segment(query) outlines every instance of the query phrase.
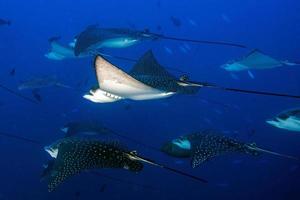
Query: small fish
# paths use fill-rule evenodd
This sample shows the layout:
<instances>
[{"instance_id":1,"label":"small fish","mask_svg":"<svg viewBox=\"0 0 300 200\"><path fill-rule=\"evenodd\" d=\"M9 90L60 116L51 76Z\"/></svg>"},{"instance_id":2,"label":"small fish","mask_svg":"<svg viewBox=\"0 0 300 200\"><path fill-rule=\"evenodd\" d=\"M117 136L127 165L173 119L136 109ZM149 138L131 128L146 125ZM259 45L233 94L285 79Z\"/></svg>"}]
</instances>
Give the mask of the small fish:
<instances>
[{"instance_id":1,"label":"small fish","mask_svg":"<svg viewBox=\"0 0 300 200\"><path fill-rule=\"evenodd\" d=\"M191 46L189 44L185 43L183 43L184 48L187 50L191 50Z\"/></svg>"},{"instance_id":2,"label":"small fish","mask_svg":"<svg viewBox=\"0 0 300 200\"><path fill-rule=\"evenodd\" d=\"M291 131L300 132L300 108L295 108L279 113L278 115L272 119L270 119L266 120L267 123L273 126L278 128L287 130Z\"/></svg>"},{"instance_id":3,"label":"small fish","mask_svg":"<svg viewBox=\"0 0 300 200\"><path fill-rule=\"evenodd\" d=\"M191 26L198 27L198 25L196 21L192 19L189 18L188 21Z\"/></svg>"},{"instance_id":4,"label":"small fish","mask_svg":"<svg viewBox=\"0 0 300 200\"><path fill-rule=\"evenodd\" d=\"M231 20L228 16L229 15L223 14L222 13L221 17L223 20L224 21L229 24L229 23L233 22Z\"/></svg>"},{"instance_id":5,"label":"small fish","mask_svg":"<svg viewBox=\"0 0 300 200\"><path fill-rule=\"evenodd\" d=\"M0 19L0 27L2 25L6 25L10 26L11 24L12 23L8 20Z\"/></svg>"},{"instance_id":6,"label":"small fish","mask_svg":"<svg viewBox=\"0 0 300 200\"><path fill-rule=\"evenodd\" d=\"M232 73L230 73L231 78L235 80L240 80L240 79L236 74Z\"/></svg>"},{"instance_id":7,"label":"small fish","mask_svg":"<svg viewBox=\"0 0 300 200\"><path fill-rule=\"evenodd\" d=\"M35 99L39 102L42 102L42 97L39 93L37 89L33 89L35 90L32 90L32 94Z\"/></svg>"},{"instance_id":8,"label":"small fish","mask_svg":"<svg viewBox=\"0 0 300 200\"><path fill-rule=\"evenodd\" d=\"M165 46L164 48L167 53L171 55L173 55L173 51L168 47Z\"/></svg>"},{"instance_id":9,"label":"small fish","mask_svg":"<svg viewBox=\"0 0 300 200\"><path fill-rule=\"evenodd\" d=\"M15 76L16 72L16 69L14 68L10 71L9 75L10 73L10 76Z\"/></svg>"},{"instance_id":10,"label":"small fish","mask_svg":"<svg viewBox=\"0 0 300 200\"><path fill-rule=\"evenodd\" d=\"M172 23L175 27L181 27L182 23L180 19L176 17L172 16L171 15L170 19Z\"/></svg>"},{"instance_id":11,"label":"small fish","mask_svg":"<svg viewBox=\"0 0 300 200\"><path fill-rule=\"evenodd\" d=\"M249 76L251 79L255 79L255 77L253 73L249 70L247 72Z\"/></svg>"},{"instance_id":12,"label":"small fish","mask_svg":"<svg viewBox=\"0 0 300 200\"><path fill-rule=\"evenodd\" d=\"M179 46L179 48L183 53L187 54L188 53L187 48L186 50L184 46Z\"/></svg>"},{"instance_id":13,"label":"small fish","mask_svg":"<svg viewBox=\"0 0 300 200\"><path fill-rule=\"evenodd\" d=\"M255 143L244 143L226 136L218 135L211 131L202 131L201 133L197 133L188 135L175 139L170 142L168 142L162 146L161 150L165 153L171 156L185 158L192 157L192 167L194 168L198 166L208 160L214 157L233 152L257 156L263 153L266 153L286 158L298 160L298 158L286 155L281 154L263 149L257 147Z\"/></svg>"}]
</instances>

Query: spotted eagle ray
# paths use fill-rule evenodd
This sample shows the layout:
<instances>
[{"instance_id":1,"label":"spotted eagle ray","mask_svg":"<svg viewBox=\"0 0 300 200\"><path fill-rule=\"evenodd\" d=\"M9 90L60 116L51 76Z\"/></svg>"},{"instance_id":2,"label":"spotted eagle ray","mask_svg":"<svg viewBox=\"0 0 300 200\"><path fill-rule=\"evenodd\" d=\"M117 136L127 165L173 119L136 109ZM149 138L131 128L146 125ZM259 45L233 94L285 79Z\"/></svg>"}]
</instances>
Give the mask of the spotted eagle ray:
<instances>
[{"instance_id":1,"label":"spotted eagle ray","mask_svg":"<svg viewBox=\"0 0 300 200\"><path fill-rule=\"evenodd\" d=\"M68 45L63 45L58 42L58 40L61 38L59 37L53 37L48 40L50 44L51 48L47 54L45 54L45 57L52 60L57 60L72 59L80 57L80 58L83 57L91 56L91 54L85 53L84 53L79 56L75 56L74 52L74 48L76 40L76 39Z\"/></svg>"},{"instance_id":2,"label":"spotted eagle ray","mask_svg":"<svg viewBox=\"0 0 300 200\"><path fill-rule=\"evenodd\" d=\"M112 58L129 61L134 62L136 62L136 60L131 58L121 57L123 56L118 56L110 54L106 54L106 53L94 50L83 53L82 52L79 56L75 56L74 49L77 40L75 37L74 41L71 42L67 45L63 45L57 41L61 40L60 39L60 37L50 37L52 38L48 39L49 42L51 47L48 53L45 54L45 57L51 60L56 60L58 61L68 59L83 58L91 56L98 54L105 57Z\"/></svg>"},{"instance_id":3,"label":"spotted eagle ray","mask_svg":"<svg viewBox=\"0 0 300 200\"><path fill-rule=\"evenodd\" d=\"M95 50L101 48L125 48L136 44L144 40L152 40L156 38L141 31L135 31L130 29L122 28L111 28L103 29L105 28L100 28L96 25L89 26L82 32L78 35L76 44L75 45L75 55L78 56L83 53Z\"/></svg>"},{"instance_id":4,"label":"spotted eagle ray","mask_svg":"<svg viewBox=\"0 0 300 200\"><path fill-rule=\"evenodd\" d=\"M72 137L74 138L68 138L62 139L44 148L55 160L49 176L48 189L51 192L60 184L70 177L80 173L85 170L101 168L106 168L125 169L136 173L141 171L143 168L143 163L150 164L173 172L181 175L186 176L205 183L207 182L206 180L196 177L166 166L156 163L155 162L137 155L136 151L128 151L118 143L114 142L109 143L93 139L85 139Z\"/></svg>"},{"instance_id":5,"label":"spotted eagle ray","mask_svg":"<svg viewBox=\"0 0 300 200\"><path fill-rule=\"evenodd\" d=\"M160 191L160 189L149 185L146 185L130 181L122 179L104 174L100 173L97 171L89 171L91 174L111 180L117 182L130 185L141 187L141 188L156 191ZM38 147L44 147L43 142L31 138L20 136L17 134L15 134L3 132L0 131L0 136L2 136L24 142L29 144L32 145L32 144ZM54 158L53 160L49 160L46 164L43 165L44 169L41 174L41 178L40 176L41 181L42 181L47 178L48 178L51 173L53 167L55 162Z\"/></svg>"},{"instance_id":6,"label":"spotted eagle ray","mask_svg":"<svg viewBox=\"0 0 300 200\"><path fill-rule=\"evenodd\" d=\"M276 96L294 98L300 98L300 96L296 95L283 94L271 92L248 90L236 88L221 87L211 83L203 82L190 81L186 75L182 76L178 79L167 71L158 62L155 58L151 50L149 50L140 58L129 73L127 73L100 56L96 56L94 64L96 75L98 82L98 86L90 90L88 94L84 95L83 97L95 103L108 103L118 101L123 99L140 100L146 100L166 98L170 97L176 94L195 94L201 88L217 89L227 91L243 93L262 95Z\"/></svg>"},{"instance_id":7,"label":"spotted eagle ray","mask_svg":"<svg viewBox=\"0 0 300 200\"><path fill-rule=\"evenodd\" d=\"M286 158L298 160L299 159L292 156L285 155L270 151L257 147L255 143L244 143L226 136L218 135L210 131L205 131L201 132L180 137L164 144L161 149L163 152L171 156L176 157L187 158L191 157L192 159L191 164L193 168L197 167L204 162L213 158L214 157L230 153L239 153L246 154L254 156L258 156L262 153L266 153Z\"/></svg>"},{"instance_id":8,"label":"spotted eagle ray","mask_svg":"<svg viewBox=\"0 0 300 200\"><path fill-rule=\"evenodd\" d=\"M134 30L126 28L101 28L96 25L89 26L82 32L78 35L76 44L75 45L75 55L78 56L81 54L101 48L124 48L132 46L146 40L151 41L159 39L163 39L179 41L209 44L220 45L232 46L236 47L247 48L243 45L226 42L216 41L196 40L183 38L173 37L155 33L151 33L149 30L139 31Z\"/></svg>"},{"instance_id":9,"label":"spotted eagle ray","mask_svg":"<svg viewBox=\"0 0 300 200\"><path fill-rule=\"evenodd\" d=\"M95 60L95 69L98 82L98 88L91 90L89 94L84 95L85 98L97 103L104 103L113 102L124 99L138 100L142 100L166 98L179 93L184 94L193 94L197 92L199 88L179 80L164 69L164 67L159 64L155 58L151 50L148 50L137 62L129 73L126 73L106 60L102 56L97 56Z\"/></svg>"},{"instance_id":10,"label":"spotted eagle ray","mask_svg":"<svg viewBox=\"0 0 300 200\"><path fill-rule=\"evenodd\" d=\"M221 66L221 68L225 69L227 71L233 71L254 70L272 69L273 68L285 66L289 66L300 65L300 63L285 61L280 61L268 55L267 55L256 49L240 59L234 61L228 62L228 63Z\"/></svg>"},{"instance_id":11,"label":"spotted eagle ray","mask_svg":"<svg viewBox=\"0 0 300 200\"><path fill-rule=\"evenodd\" d=\"M278 128L287 130L292 131L300 132L300 108L294 108L289 110L279 113L276 117L275 117L272 119L268 119L266 122L271 125Z\"/></svg>"}]
</instances>

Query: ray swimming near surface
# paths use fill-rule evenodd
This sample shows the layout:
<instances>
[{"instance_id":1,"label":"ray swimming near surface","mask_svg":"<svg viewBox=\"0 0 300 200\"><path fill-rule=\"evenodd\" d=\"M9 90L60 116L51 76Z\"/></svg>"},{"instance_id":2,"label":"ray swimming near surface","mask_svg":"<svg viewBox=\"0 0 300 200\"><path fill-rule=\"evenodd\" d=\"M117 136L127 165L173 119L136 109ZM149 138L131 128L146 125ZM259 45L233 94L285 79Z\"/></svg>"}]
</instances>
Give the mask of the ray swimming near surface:
<instances>
[{"instance_id":1,"label":"ray swimming near surface","mask_svg":"<svg viewBox=\"0 0 300 200\"><path fill-rule=\"evenodd\" d=\"M242 48L247 48L246 46L229 42L217 41L199 40L184 38L175 37L154 33L151 32L147 29L143 31L139 31L131 29L123 28L102 28L96 25L89 26L83 31L78 35L76 44L75 45L75 55L78 56L83 53L85 53L92 50L96 50L102 48L124 48L132 46L146 40L151 41L159 39L173 40L175 41L190 42L204 44L217 45L230 46Z\"/></svg>"},{"instance_id":2,"label":"ray swimming near surface","mask_svg":"<svg viewBox=\"0 0 300 200\"><path fill-rule=\"evenodd\" d=\"M274 58L268 55L267 55L256 49L255 49L243 57L234 61L228 62L228 63L221 66L221 68L225 69L227 71L234 71L255 70L260 70L276 68L276 67L291 66L300 65L300 63L287 61L281 61Z\"/></svg>"},{"instance_id":3,"label":"ray swimming near surface","mask_svg":"<svg viewBox=\"0 0 300 200\"><path fill-rule=\"evenodd\" d=\"M207 181L203 179L186 173L163 165L157 163L149 159L147 159L137 155L136 151L128 151L127 149L117 142L110 142L108 143L103 141L92 139L85 139L73 137L74 138L67 138L59 140L51 145L45 147L44 149L55 159L54 164L49 177L48 190L51 192L60 184L68 178L77 174L85 170L104 168L125 169L136 173L141 171L143 168L143 163L145 163L171 171L177 174L185 176L201 182L206 183Z\"/></svg>"},{"instance_id":4,"label":"ray swimming near surface","mask_svg":"<svg viewBox=\"0 0 300 200\"><path fill-rule=\"evenodd\" d=\"M178 138L164 144L161 149L164 153L174 157L192 158L191 164L193 168L197 167L204 162L218 156L230 153L240 153L255 156L265 153L281 157L295 160L299 160L298 158L291 156L282 154L264 149L259 147L254 143L245 143L229 137L217 134L213 131L207 130L202 132L186 135Z\"/></svg>"}]
</instances>

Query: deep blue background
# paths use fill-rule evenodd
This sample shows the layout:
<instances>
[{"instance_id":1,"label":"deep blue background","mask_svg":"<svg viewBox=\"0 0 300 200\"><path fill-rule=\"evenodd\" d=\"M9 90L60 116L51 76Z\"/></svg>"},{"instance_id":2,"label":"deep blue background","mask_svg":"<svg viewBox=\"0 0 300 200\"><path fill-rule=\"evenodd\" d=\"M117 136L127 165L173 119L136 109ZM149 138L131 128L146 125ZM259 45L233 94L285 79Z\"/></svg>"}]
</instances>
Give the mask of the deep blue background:
<instances>
[{"instance_id":1,"label":"deep blue background","mask_svg":"<svg viewBox=\"0 0 300 200\"><path fill-rule=\"evenodd\" d=\"M169 99L139 102L120 102L112 104L94 104L80 97L96 82L92 68L92 59L68 60L59 62L47 60L44 56L49 47L47 39L52 36L62 35L63 42L67 43L88 25L97 23L103 27L128 27L131 23L141 30L147 28L156 32L157 25L163 26L162 32L168 35L204 39L235 41L253 48L257 48L279 59L300 60L300 3L295 0L264 0L260 1L248 0L201 0L178 1L170 0L126 0L97 0L50 0L23 1L17 0L0 0L0 18L10 19L12 23L11 27L0 26L0 71L1 83L17 90L18 83L27 78L44 75L56 75L62 83L74 86L88 78L90 84L78 90L71 90L53 87L40 90L44 101L38 105L34 105L0 90L0 122L2 131L37 139L47 144L62 136L58 129L68 121L86 119L99 119L107 126L153 146L159 147L163 142L181 135L207 128L222 130L227 134L248 142L256 142L259 146L279 152L300 156L300 134L277 129L266 124L265 120L286 109L300 106L298 101L289 99L255 96L203 90L194 96L177 96ZM182 161L137 146L125 140L130 149L138 149L140 153L161 162L205 178L209 180L209 184L203 185L160 169L146 166L143 172L137 175L121 170L100 170L105 174L158 188L160 191L153 191L85 173L71 178L52 193L48 193L46 183L39 180L42 167L48 156L41 147L0 136L0 199L76 199L75 193L80 192L82 199L222 199L300 199L300 170L298 162L265 155L255 158L238 155L226 156L214 159L195 169L191 169L189 160ZM232 79L228 72L222 70L219 66L230 60L246 54L247 50L232 48L189 44L191 49L187 54L180 50L181 43L166 41L150 42L126 49L108 51L114 54L137 58L143 54L147 49L152 48L155 54L163 65L189 72L191 79L214 82L226 86L300 94L300 66L253 72L256 78L251 80L245 71L237 74L239 80ZM182 26L178 28L173 26L169 16L175 16L182 21ZM128 70L133 63L116 60L112 61ZM8 76L11 68L17 68L15 77ZM101 184L108 184L105 192L100 192ZM195 21L199 26L191 26L189 19ZM248 134L251 129L257 130L252 137ZM165 51L165 46L173 51L172 55ZM218 105L214 101L229 105L229 107ZM25 95L31 96L31 92L21 91Z\"/></svg>"}]
</instances>

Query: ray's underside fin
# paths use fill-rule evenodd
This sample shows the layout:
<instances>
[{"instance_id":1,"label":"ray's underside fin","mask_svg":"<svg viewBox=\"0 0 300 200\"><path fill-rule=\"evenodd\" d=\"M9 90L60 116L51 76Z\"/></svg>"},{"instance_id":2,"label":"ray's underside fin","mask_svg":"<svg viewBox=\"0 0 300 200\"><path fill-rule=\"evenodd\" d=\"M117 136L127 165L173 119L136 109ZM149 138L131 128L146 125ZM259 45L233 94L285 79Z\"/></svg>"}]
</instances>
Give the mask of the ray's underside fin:
<instances>
[{"instance_id":1,"label":"ray's underside fin","mask_svg":"<svg viewBox=\"0 0 300 200\"><path fill-rule=\"evenodd\" d=\"M242 93L251 94L261 95L270 96L284 97L289 98L300 99L300 95L287 94L271 92L264 91L250 90L242 89L238 88L234 88L218 86L217 85L205 82L201 82L189 81L185 83L189 84L198 85L198 87L206 88L217 89L227 91Z\"/></svg>"}]
</instances>

